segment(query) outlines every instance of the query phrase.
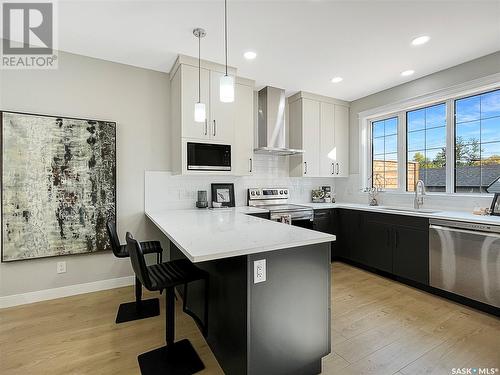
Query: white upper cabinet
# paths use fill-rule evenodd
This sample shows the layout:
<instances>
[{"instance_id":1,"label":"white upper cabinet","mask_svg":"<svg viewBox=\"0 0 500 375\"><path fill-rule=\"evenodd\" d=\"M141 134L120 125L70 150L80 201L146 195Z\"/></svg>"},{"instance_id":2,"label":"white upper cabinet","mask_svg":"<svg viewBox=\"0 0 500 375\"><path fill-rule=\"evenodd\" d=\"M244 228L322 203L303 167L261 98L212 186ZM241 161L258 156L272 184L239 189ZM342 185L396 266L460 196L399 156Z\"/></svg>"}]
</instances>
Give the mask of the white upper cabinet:
<instances>
[{"instance_id":1,"label":"white upper cabinet","mask_svg":"<svg viewBox=\"0 0 500 375\"><path fill-rule=\"evenodd\" d=\"M349 108L347 103L335 99L303 92L299 93L289 98L290 128L290 147L304 150L303 155L295 155L290 157L290 176L318 177L348 177L348 159L349 155L348 144L348 126Z\"/></svg>"},{"instance_id":2,"label":"white upper cabinet","mask_svg":"<svg viewBox=\"0 0 500 375\"><path fill-rule=\"evenodd\" d=\"M319 154L320 174L322 176L333 176L336 172L336 152L337 152L335 140L335 105L330 103L320 102L320 145L319 149L320 155Z\"/></svg>"},{"instance_id":3,"label":"white upper cabinet","mask_svg":"<svg viewBox=\"0 0 500 375\"><path fill-rule=\"evenodd\" d=\"M349 106L335 105L335 142L336 154L335 177L349 177Z\"/></svg>"},{"instance_id":4,"label":"white upper cabinet","mask_svg":"<svg viewBox=\"0 0 500 375\"><path fill-rule=\"evenodd\" d=\"M190 65L181 65L179 69L181 76L182 129L182 137L187 138L205 140L209 139L222 142L231 143L233 139L235 120L235 107L234 103L222 103L219 99L219 81L223 73L212 71L202 68L200 74L201 102L205 104L207 118L204 123L194 122L194 106L198 101L198 68Z\"/></svg>"},{"instance_id":5,"label":"white upper cabinet","mask_svg":"<svg viewBox=\"0 0 500 375\"><path fill-rule=\"evenodd\" d=\"M235 91L235 102L231 103L224 103L220 101L219 87L220 83L220 78L225 74L211 70L210 75L210 133L210 138L217 141L224 142L229 144L233 141L235 124L235 111L237 100L237 94Z\"/></svg>"},{"instance_id":6,"label":"white upper cabinet","mask_svg":"<svg viewBox=\"0 0 500 375\"><path fill-rule=\"evenodd\" d=\"M253 82L243 83L239 83L237 78L235 89L235 108L236 112L234 145L233 156L234 174L239 175L250 175L253 171L254 128L254 97Z\"/></svg>"},{"instance_id":7,"label":"white upper cabinet","mask_svg":"<svg viewBox=\"0 0 500 375\"><path fill-rule=\"evenodd\" d=\"M301 176L316 177L320 175L319 156L320 126L320 103L316 101L304 98L300 98L294 101L289 104L290 118L289 126L290 136L289 144L291 149L300 149L304 150L304 154L294 155L290 157L290 176Z\"/></svg>"},{"instance_id":8,"label":"white upper cabinet","mask_svg":"<svg viewBox=\"0 0 500 375\"><path fill-rule=\"evenodd\" d=\"M221 103L219 92L220 79L224 73L224 66L206 61L202 61L200 80L198 73L198 60L188 56L180 55L171 71L170 91L171 121L171 137L170 148L173 174L232 174L245 175L251 173L252 167L253 143L253 124L254 120L253 109L253 81L236 77L235 94L235 101L231 103ZM231 171L217 171L187 170L187 149L185 145L189 142L210 143L231 145ZM205 104L206 112L206 122L194 122L194 107L198 100L198 93L199 81L201 88L201 102ZM235 77L236 69L229 67L227 73Z\"/></svg>"},{"instance_id":9,"label":"white upper cabinet","mask_svg":"<svg viewBox=\"0 0 500 375\"><path fill-rule=\"evenodd\" d=\"M303 113L302 122L303 126L302 130L303 140L303 148L304 152L303 156L304 170L304 176L316 177L320 175L319 155L320 151L318 146L320 141L320 103L309 99L302 99L303 103Z\"/></svg>"},{"instance_id":10,"label":"white upper cabinet","mask_svg":"<svg viewBox=\"0 0 500 375\"><path fill-rule=\"evenodd\" d=\"M208 138L210 134L209 129L209 118L207 118L205 123L195 122L194 117L194 107L197 102L199 97L198 92L198 68L187 65L182 65L177 74L181 74L181 85L182 127L182 138L204 139ZM207 117L209 116L210 84L210 72L206 69L201 69L200 79L201 93L201 102L205 104L206 108Z\"/></svg>"}]
</instances>

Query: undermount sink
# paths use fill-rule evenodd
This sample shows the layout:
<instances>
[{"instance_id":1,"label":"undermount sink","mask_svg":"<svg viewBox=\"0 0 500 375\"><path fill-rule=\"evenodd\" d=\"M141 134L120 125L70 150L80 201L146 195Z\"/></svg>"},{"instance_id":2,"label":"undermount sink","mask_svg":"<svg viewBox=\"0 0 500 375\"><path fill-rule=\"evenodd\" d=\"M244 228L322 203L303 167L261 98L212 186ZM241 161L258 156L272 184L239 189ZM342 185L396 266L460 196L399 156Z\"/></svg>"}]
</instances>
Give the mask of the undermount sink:
<instances>
[{"instance_id":1,"label":"undermount sink","mask_svg":"<svg viewBox=\"0 0 500 375\"><path fill-rule=\"evenodd\" d=\"M388 207L380 206L381 209L393 211L407 212L424 213L428 213L430 214L439 212L441 211L435 210L421 208L419 209L412 208L396 207Z\"/></svg>"}]
</instances>

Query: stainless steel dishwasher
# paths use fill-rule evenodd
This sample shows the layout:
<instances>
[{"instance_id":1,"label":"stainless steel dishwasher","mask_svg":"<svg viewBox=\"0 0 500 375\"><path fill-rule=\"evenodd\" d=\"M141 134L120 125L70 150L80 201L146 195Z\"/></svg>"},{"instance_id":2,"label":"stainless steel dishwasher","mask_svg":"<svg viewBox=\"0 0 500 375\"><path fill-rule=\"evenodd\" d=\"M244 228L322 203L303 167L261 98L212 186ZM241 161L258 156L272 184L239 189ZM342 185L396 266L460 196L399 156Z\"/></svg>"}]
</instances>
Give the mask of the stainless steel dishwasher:
<instances>
[{"instance_id":1,"label":"stainless steel dishwasher","mask_svg":"<svg viewBox=\"0 0 500 375\"><path fill-rule=\"evenodd\" d=\"M465 222L438 220L431 219L429 229L430 273L430 282L431 286L497 307L500 307L500 226L485 224L478 224Z\"/></svg>"}]
</instances>

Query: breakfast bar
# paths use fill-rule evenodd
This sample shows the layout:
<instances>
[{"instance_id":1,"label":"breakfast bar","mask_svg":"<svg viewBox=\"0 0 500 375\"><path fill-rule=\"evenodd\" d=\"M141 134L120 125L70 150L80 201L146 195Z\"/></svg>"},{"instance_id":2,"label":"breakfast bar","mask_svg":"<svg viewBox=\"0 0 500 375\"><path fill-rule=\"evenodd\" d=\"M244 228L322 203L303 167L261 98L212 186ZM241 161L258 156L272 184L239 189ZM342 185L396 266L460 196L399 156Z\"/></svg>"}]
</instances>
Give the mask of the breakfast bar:
<instances>
[{"instance_id":1,"label":"breakfast bar","mask_svg":"<svg viewBox=\"0 0 500 375\"><path fill-rule=\"evenodd\" d=\"M257 208L238 207L229 209L209 210L166 210L146 213L147 217L168 237L171 243L170 250L172 259L187 258L209 274L208 313L208 330L207 341L225 374L317 374L321 372L321 358L330 353L330 278L330 245L335 236L251 216L264 211ZM203 317L204 302L203 283L193 283L188 290L188 308Z\"/></svg>"}]
</instances>

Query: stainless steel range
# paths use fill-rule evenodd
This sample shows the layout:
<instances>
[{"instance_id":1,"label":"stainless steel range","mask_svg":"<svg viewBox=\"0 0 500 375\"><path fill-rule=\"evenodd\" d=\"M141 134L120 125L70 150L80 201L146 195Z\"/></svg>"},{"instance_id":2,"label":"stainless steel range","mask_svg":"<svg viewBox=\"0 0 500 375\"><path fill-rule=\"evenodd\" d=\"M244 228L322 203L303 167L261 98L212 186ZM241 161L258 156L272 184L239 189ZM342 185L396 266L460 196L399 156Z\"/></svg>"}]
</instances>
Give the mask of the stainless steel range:
<instances>
[{"instance_id":1,"label":"stainless steel range","mask_svg":"<svg viewBox=\"0 0 500 375\"><path fill-rule=\"evenodd\" d=\"M288 203L289 193L289 188L250 188L248 191L248 206L264 208L270 210L270 219L276 221L287 223L294 225L312 229L313 225L314 212L312 208L304 206Z\"/></svg>"}]
</instances>

